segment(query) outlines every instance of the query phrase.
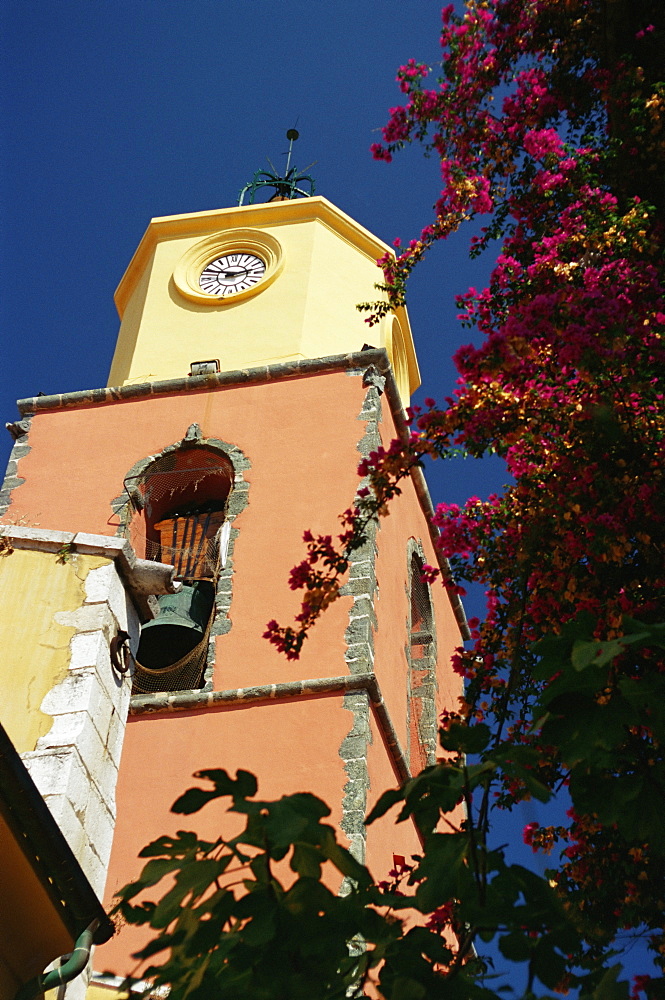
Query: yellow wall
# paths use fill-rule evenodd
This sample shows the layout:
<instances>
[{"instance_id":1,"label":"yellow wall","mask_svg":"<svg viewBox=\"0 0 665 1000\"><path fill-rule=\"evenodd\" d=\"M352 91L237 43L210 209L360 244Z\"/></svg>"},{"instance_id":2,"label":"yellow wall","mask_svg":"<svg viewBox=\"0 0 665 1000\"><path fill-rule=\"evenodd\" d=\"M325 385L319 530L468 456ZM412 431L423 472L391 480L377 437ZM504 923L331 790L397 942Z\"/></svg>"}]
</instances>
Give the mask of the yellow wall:
<instances>
[{"instance_id":1,"label":"yellow wall","mask_svg":"<svg viewBox=\"0 0 665 1000\"><path fill-rule=\"evenodd\" d=\"M379 298L373 285L383 277L375 262L389 248L324 199L319 197L157 219L153 219L115 295L122 322L108 385L130 384L188 376L191 361L219 359L222 372L291 360L316 358L359 351L367 341L376 347L386 347L392 358L394 330L393 317L388 317L378 326L369 328L356 308L357 302ZM178 265L204 241L244 228L276 238L281 249L280 269L272 283L260 282L252 293L224 300L193 301L179 290ZM398 326L407 363L400 388L404 400L421 383L406 312L400 309ZM209 260L219 255L211 250Z\"/></svg>"},{"instance_id":2,"label":"yellow wall","mask_svg":"<svg viewBox=\"0 0 665 1000\"><path fill-rule=\"evenodd\" d=\"M102 985L100 984L92 983L87 987L86 1000L127 1000L129 994L123 990L119 990L115 987ZM45 1000L51 1000L51 996L47 992ZM52 1000L57 1000L54 994Z\"/></svg>"},{"instance_id":3,"label":"yellow wall","mask_svg":"<svg viewBox=\"0 0 665 1000\"><path fill-rule=\"evenodd\" d=\"M70 641L75 632L75 627L59 624L55 619L56 613L76 611L85 601L84 581L89 571L107 563L108 559L77 554L75 560L58 561L57 553L15 548L0 554L0 606L3 610L4 625L0 641L0 720L19 753L34 751L38 739L51 729L52 719L39 710L45 695L65 677L70 659Z\"/></svg>"}]
</instances>

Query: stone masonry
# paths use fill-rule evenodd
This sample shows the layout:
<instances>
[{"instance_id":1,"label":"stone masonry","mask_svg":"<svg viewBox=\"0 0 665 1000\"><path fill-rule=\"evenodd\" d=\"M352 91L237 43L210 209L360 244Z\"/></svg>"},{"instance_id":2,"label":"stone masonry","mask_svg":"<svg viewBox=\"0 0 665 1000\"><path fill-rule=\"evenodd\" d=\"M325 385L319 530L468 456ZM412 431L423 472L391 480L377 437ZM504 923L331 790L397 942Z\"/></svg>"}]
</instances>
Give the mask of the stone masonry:
<instances>
[{"instance_id":1,"label":"stone masonry","mask_svg":"<svg viewBox=\"0 0 665 1000\"><path fill-rule=\"evenodd\" d=\"M172 591L172 568L137 560L128 542L104 536L5 526L0 531L10 547L42 550L46 558L62 557L63 551L74 565L81 555L104 556L110 561L88 572L84 582L85 600L75 611L56 612L54 620L75 630L70 643L70 663L65 677L46 694L40 709L54 720L50 730L38 740L35 749L21 757L96 894L101 898L104 888L115 823L115 790L131 690L131 669L122 674L111 663L111 642L121 632L128 633L132 651L137 649L141 621L151 616L147 595ZM73 981L66 989L66 1000L77 1000L85 996L85 977Z\"/></svg>"}]
</instances>

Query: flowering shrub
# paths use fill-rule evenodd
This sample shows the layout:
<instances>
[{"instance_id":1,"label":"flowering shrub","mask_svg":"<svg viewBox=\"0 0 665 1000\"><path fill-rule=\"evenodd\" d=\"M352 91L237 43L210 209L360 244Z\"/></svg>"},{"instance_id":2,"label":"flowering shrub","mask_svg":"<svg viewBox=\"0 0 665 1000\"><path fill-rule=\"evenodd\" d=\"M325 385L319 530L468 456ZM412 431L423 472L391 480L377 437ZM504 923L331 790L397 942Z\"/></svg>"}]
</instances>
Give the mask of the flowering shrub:
<instances>
[{"instance_id":1,"label":"flowering shrub","mask_svg":"<svg viewBox=\"0 0 665 1000\"><path fill-rule=\"evenodd\" d=\"M665 804L663 632L665 521L663 506L665 406L665 286L663 268L665 209L665 88L662 55L665 10L659 0L467 0L461 15L450 5L443 12L441 76L432 83L429 68L411 59L397 74L404 103L393 109L373 156L388 162L405 143L418 142L441 159L442 186L433 217L416 239L382 258L384 300L360 305L370 325L404 301L407 277L429 248L468 219L484 217L483 233L470 241L473 256L497 238L503 242L488 287L459 295L460 320L482 333L482 345L457 351L458 385L442 404L410 411L411 438L372 455L358 470L368 479L345 523L348 530L385 510L401 479L425 456L446 458L455 448L477 457L493 452L504 459L514 485L486 499L470 498L463 507L441 503L435 514L440 549L454 570L445 587L462 594L464 581L483 584L488 598L485 620L471 623L473 641L453 659L453 669L467 680L460 708L441 721L444 746L453 753L473 746L493 771L470 813L479 843L486 843L490 799L504 809L534 794L546 800L563 782L575 803L566 828L526 827L523 839L537 851L563 844L560 864L550 879L578 923L579 941L561 956L558 986L578 985L579 969L592 966L619 931L645 934L660 966L665 965L665 839L659 825ZM535 977L554 988L534 965L534 949L516 949ZM636 987L655 997L663 980L644 975ZM310 604L300 641L318 613ZM291 633L273 630L272 641Z\"/></svg>"}]
</instances>

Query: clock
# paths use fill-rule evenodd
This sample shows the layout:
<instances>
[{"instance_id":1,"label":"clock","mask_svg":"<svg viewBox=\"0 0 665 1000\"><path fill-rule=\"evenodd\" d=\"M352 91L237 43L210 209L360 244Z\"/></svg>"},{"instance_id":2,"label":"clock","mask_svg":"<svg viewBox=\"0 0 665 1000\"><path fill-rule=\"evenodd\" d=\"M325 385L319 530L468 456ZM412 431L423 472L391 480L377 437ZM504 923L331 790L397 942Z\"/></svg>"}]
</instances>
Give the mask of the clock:
<instances>
[{"instance_id":1,"label":"clock","mask_svg":"<svg viewBox=\"0 0 665 1000\"><path fill-rule=\"evenodd\" d=\"M226 298L248 290L262 280L266 272L266 263L263 259L253 252L238 250L218 257L207 265L201 273L199 279L199 287L204 293L221 298Z\"/></svg>"},{"instance_id":2,"label":"clock","mask_svg":"<svg viewBox=\"0 0 665 1000\"><path fill-rule=\"evenodd\" d=\"M181 295L205 308L215 309L224 308L264 292L280 274L284 263L284 255L280 242L270 233L259 229L237 228L214 233L194 244L185 252L176 265L173 272L173 281L176 289Z\"/></svg>"}]
</instances>

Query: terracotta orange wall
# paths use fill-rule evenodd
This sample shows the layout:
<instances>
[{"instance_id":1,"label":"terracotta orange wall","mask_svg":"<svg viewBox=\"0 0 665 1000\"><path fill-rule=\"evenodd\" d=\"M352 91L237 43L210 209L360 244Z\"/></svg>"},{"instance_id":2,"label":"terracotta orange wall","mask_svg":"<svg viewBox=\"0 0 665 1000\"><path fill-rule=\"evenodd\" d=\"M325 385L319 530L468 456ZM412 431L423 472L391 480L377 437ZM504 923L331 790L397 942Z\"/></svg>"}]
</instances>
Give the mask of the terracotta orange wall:
<instances>
[{"instance_id":1,"label":"terracotta orange wall","mask_svg":"<svg viewBox=\"0 0 665 1000\"><path fill-rule=\"evenodd\" d=\"M194 393L173 394L41 412L34 416L28 438L30 452L20 461L19 476L27 481L13 492L11 515L42 520L40 526L113 534L110 501L122 492L124 477L134 463L180 440L191 423L198 422L205 436L217 437L241 447L253 465L248 479L268 487L284 524L293 503L325 518L326 508L343 496L350 502L356 484L355 465L340 460L340 456L357 456L356 445L362 433L362 423L357 420L365 393L360 377L349 377L344 372ZM297 474L307 464L313 474L306 497L299 499L303 484Z\"/></svg>"},{"instance_id":2,"label":"terracotta orange wall","mask_svg":"<svg viewBox=\"0 0 665 1000\"><path fill-rule=\"evenodd\" d=\"M408 672L407 647L409 642L410 592L410 556L408 552L408 539L414 539L422 545L426 563L437 566L437 558L429 533L428 525L411 481L403 483L403 493L393 501L389 516L381 519L376 541L378 551L376 565L378 596L375 605L378 626L374 636L375 672L403 750L409 757L408 706ZM447 593L438 581L430 589L436 628L437 650L437 683L436 704L437 718L443 708L456 709L463 690L462 680L452 670L450 663L452 654L462 639ZM380 824L368 828L367 854L368 864L377 878L383 878L392 866L392 854L408 857L419 852L421 845L412 823L393 824L399 810L394 808ZM367 807L371 808L384 790L399 784L377 731L368 753L370 788ZM394 435L392 421L385 418L380 433L383 444L387 446Z\"/></svg>"},{"instance_id":3,"label":"terracotta orange wall","mask_svg":"<svg viewBox=\"0 0 665 1000\"><path fill-rule=\"evenodd\" d=\"M384 698L387 702L403 749L407 751L409 736L407 729L408 671L406 648L409 642L408 626L410 610L410 557L407 543L411 538L421 543L427 564L437 566L437 557L429 535L428 525L412 486L408 482L400 496L393 501L390 516L381 519L377 540L378 553L376 568L379 598L376 604L378 627L375 637L375 670ZM437 581L430 589L436 626L437 650L437 708L456 708L458 696L462 694L461 679L451 671L450 661L453 651L461 642L460 630L446 592L441 583Z\"/></svg>"},{"instance_id":4,"label":"terracotta orange wall","mask_svg":"<svg viewBox=\"0 0 665 1000\"><path fill-rule=\"evenodd\" d=\"M215 839L221 833L229 837L239 831L239 818L226 812L230 800L219 800L191 816L169 814L170 807L177 796L197 782L191 778L198 769L222 767L233 775L239 768L252 771L259 779L258 798L271 799L299 791L312 791L327 802L332 811L329 822L337 826L341 819L341 805L346 776L338 751L353 722L352 713L344 709L340 695L197 712L181 712L129 718L117 790L117 822L107 884L107 905L115 891L139 873L144 862L137 859L140 849L156 837L182 829L195 831L204 838ZM98 972L109 970L120 976L134 967L128 956L145 938L137 928L126 927L106 945L96 949L94 964Z\"/></svg>"},{"instance_id":5,"label":"terracotta orange wall","mask_svg":"<svg viewBox=\"0 0 665 1000\"><path fill-rule=\"evenodd\" d=\"M381 690L403 750L409 759L408 704L408 664L406 650L408 643L410 557L406 557L408 540L414 538L422 543L427 562L436 566L436 559L427 528L427 524L414 492L408 487L394 503L390 516L383 519L377 537L377 577L379 597L375 604L378 626L374 636L375 661L374 668ZM462 693L461 679L451 671L450 658L454 649L461 641L459 629L446 593L438 582L431 589L437 632L437 717L443 707L456 709L458 696ZM368 829L368 865L379 879L392 868L392 854L409 856L419 851L421 846L412 823L393 825L399 809L394 809L382 823ZM399 783L377 730L368 753L370 788L367 807L371 808L384 790Z\"/></svg>"},{"instance_id":6,"label":"terracotta orange wall","mask_svg":"<svg viewBox=\"0 0 665 1000\"><path fill-rule=\"evenodd\" d=\"M393 867L393 855L401 855L408 859L420 850L421 844L414 826L411 822L395 823L400 807L394 807L387 815L367 827L367 854L366 863L375 879L379 881L388 877L388 873ZM372 742L368 747L367 760L370 783L367 805L368 813L376 803L381 794L388 789L397 787L400 783L389 757L376 721L372 718Z\"/></svg>"},{"instance_id":7,"label":"terracotta orange wall","mask_svg":"<svg viewBox=\"0 0 665 1000\"><path fill-rule=\"evenodd\" d=\"M174 834L178 829L195 830L202 838L213 840L221 834L232 837L241 827L241 819L226 812L230 800L220 800L189 816L170 814L170 806L178 795L194 784L205 784L191 777L199 769L222 767L233 775L240 767L258 775L258 799L271 799L299 791L312 791L331 807L330 823L338 827L342 817L342 799L347 777L338 750L353 724L353 714L344 708L342 697L337 695L197 712L176 712L129 718L117 790L117 824L109 869L105 905L110 907L114 893L138 874L145 862L137 858L142 847L163 834ZM393 865L393 853L407 857L419 851L420 843L411 823L394 824L395 812L368 828L368 866L377 879L385 877ZM140 929L125 926L109 943L95 950L95 971L110 971L119 976L134 968L129 956L148 936ZM372 719L372 741L368 749L368 763L373 782L368 805L373 805L380 792L397 783L376 722ZM340 882L333 869L327 875L332 886ZM148 898L160 898L156 889Z\"/></svg>"},{"instance_id":8,"label":"terracotta orange wall","mask_svg":"<svg viewBox=\"0 0 665 1000\"><path fill-rule=\"evenodd\" d=\"M110 501L122 492L123 479L135 463L181 440L190 424L197 421L205 437L218 438L241 449L250 462L248 504L236 520L231 631L218 639L215 688L228 688L347 673L344 637L352 598L344 598L329 609L306 643L301 661L289 663L261 637L269 618L291 623L300 606L300 594L287 588L289 570L304 557L303 529L335 534L339 513L351 504L357 485L358 444L366 428L359 416L366 391L359 376L332 372L286 381L38 413L27 437L31 450L19 463L18 475L26 482L14 491L9 517L44 527L115 535L117 519L111 516ZM291 791L313 790L333 807L332 822L339 823L346 776L339 750L354 721L340 696L130 719L122 757L118 793L118 820L109 878L110 893L138 872L137 853L149 840L171 829L187 828L214 835L223 810L217 806L192 818L168 816L170 804L190 784L193 771L207 767L246 768L260 775L260 795L270 798ZM376 668L381 688L405 751L408 745L406 728L407 542L410 534L421 540L432 563L427 523L409 482L389 518L382 520L378 535L379 627L375 636ZM392 816L368 831L368 865L379 879L392 867L392 853L410 855L418 850L418 839L410 823L394 827ZM448 704L457 679L449 679L448 657L459 639L446 594L435 587L440 663L440 695ZM380 792L398 782L374 719L368 757L371 806ZM126 972L131 933L127 931L96 954L95 969ZM385 400L383 432L387 441L393 436L392 420Z\"/></svg>"},{"instance_id":9,"label":"terracotta orange wall","mask_svg":"<svg viewBox=\"0 0 665 1000\"><path fill-rule=\"evenodd\" d=\"M234 551L234 584L231 632L220 641L219 686L230 687L346 672L343 639L350 599L345 599L329 612L308 642L301 662L289 665L261 636L270 617L289 623L300 608L300 596L288 589L289 570L304 557L303 529L333 533L338 528L338 514L351 503L357 484L358 443L365 425L357 419L365 393L361 378L334 373L323 376L201 393L158 397L38 414L33 421L28 440L31 450L20 462L19 474L26 482L15 490L8 517L50 528L115 534L117 518L111 516L110 500L122 493L123 479L134 463L180 440L191 423L198 422L204 434L238 446L252 464L244 476L250 484L249 503L235 523L240 532Z\"/></svg>"},{"instance_id":10,"label":"terracotta orange wall","mask_svg":"<svg viewBox=\"0 0 665 1000\"><path fill-rule=\"evenodd\" d=\"M249 503L234 524L240 529L233 555L234 577L230 632L219 639L215 686L226 688L347 672L343 638L351 598L344 598L329 610L306 643L301 661L290 664L261 638L268 619L290 622L299 609L300 593L288 590L289 569L303 557L302 530L335 532L339 513L351 503L357 484L358 443L366 426L358 417L366 391L359 376L332 372L277 382L56 410L35 415L28 439L31 450L19 463L19 474L26 482L15 490L8 517L44 527L114 534L117 522L109 502L122 493L123 479L134 463L180 440L191 423L198 422L204 434L239 446L252 464L244 477L250 482ZM379 599L375 605L380 627L375 637L377 675L403 746L407 750L406 624L408 615L408 566L406 543L411 536L421 540L430 563L435 561L426 522L410 482L404 485L404 494L395 501L390 517L382 519L377 539ZM440 670L438 699L449 707L461 689L446 665L460 635L446 595L438 583L432 590L437 618ZM381 434L387 443L395 431L385 398Z\"/></svg>"}]
</instances>

